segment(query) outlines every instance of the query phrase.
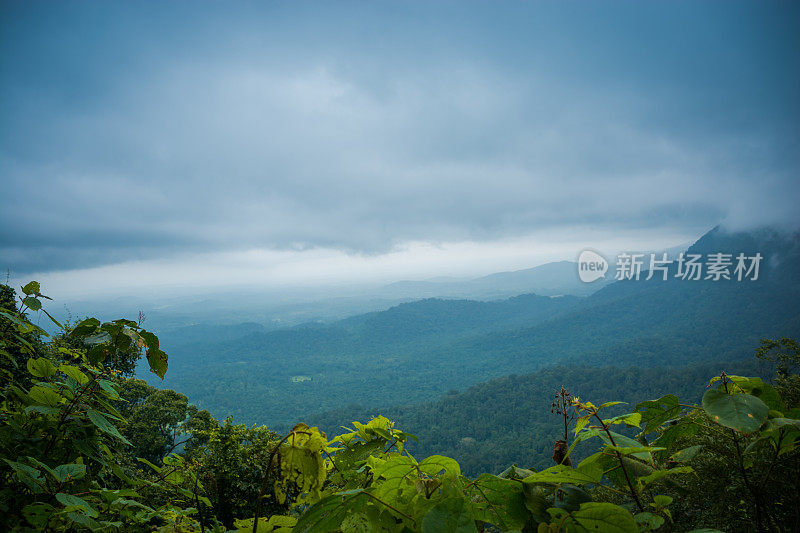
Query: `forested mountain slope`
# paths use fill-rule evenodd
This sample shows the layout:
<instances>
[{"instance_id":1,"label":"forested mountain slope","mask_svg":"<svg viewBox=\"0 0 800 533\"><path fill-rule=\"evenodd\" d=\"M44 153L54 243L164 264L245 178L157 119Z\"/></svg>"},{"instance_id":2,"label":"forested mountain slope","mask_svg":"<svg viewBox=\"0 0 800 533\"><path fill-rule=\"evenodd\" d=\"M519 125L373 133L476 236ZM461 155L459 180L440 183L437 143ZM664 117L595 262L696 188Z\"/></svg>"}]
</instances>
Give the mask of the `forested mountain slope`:
<instances>
[{"instance_id":1,"label":"forested mountain slope","mask_svg":"<svg viewBox=\"0 0 800 533\"><path fill-rule=\"evenodd\" d=\"M552 465L553 444L564 430L559 417L551 412L553 397L563 384L573 395L598 403L615 400L634 403L672 393L688 404L699 402L710 376L718 375L723 369L726 373L769 377L770 373L763 364L751 357L743 361L698 363L683 367L620 368L616 367L555 366L524 375L510 375L473 386L461 393L448 394L437 400L416 405L368 409L354 405L305 418L331 435L341 431L340 426L382 415L395 422L398 427L417 436L419 444L409 443L409 449L416 456L425 457L436 452L455 458L468 476L484 472L498 473L515 462L520 467L542 469ZM620 412L631 409L632 405L623 405Z\"/></svg>"},{"instance_id":2,"label":"forested mountain slope","mask_svg":"<svg viewBox=\"0 0 800 533\"><path fill-rule=\"evenodd\" d=\"M239 421L267 423L280 430L304 415L356 403L365 406L390 406L431 400L448 391L507 374L530 372L545 366L570 363L598 365L682 365L700 361L726 361L747 358L762 337L796 336L800 331L800 285L794 273L800 261L799 238L770 231L730 235L715 229L697 242L689 252L763 254L758 281L692 281L679 279L617 282L584 299L525 296L499 302L426 300L325 325L314 325L251 335L237 340L184 347L171 347L167 336L163 342L173 356L171 363L177 370L163 384L189 395L201 406L217 414L229 413ZM299 383L291 379L299 376L312 378Z\"/></svg>"}]
</instances>

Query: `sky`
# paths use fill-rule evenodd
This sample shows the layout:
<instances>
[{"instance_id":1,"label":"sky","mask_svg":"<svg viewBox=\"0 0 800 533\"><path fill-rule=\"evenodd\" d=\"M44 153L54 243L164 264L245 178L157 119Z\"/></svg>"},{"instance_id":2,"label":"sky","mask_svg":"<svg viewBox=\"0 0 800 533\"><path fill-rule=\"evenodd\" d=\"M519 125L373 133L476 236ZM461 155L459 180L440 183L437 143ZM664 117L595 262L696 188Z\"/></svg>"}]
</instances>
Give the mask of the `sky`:
<instances>
[{"instance_id":1,"label":"sky","mask_svg":"<svg viewBox=\"0 0 800 533\"><path fill-rule=\"evenodd\" d=\"M0 267L16 279L39 279L56 294L117 293L149 287L203 287L230 284L295 285L479 275L576 257L583 248L657 250L694 240L717 223L737 230L767 225L800 226L800 6L786 2L99 2L3 1L0 7Z\"/></svg>"}]
</instances>

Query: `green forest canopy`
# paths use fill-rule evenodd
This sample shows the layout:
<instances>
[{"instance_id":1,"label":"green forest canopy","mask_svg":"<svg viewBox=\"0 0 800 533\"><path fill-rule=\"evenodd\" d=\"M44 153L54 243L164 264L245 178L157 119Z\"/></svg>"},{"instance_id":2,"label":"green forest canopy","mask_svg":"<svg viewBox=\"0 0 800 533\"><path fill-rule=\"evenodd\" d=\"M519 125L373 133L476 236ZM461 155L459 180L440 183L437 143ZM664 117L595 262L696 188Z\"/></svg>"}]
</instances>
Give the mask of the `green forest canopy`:
<instances>
[{"instance_id":1,"label":"green forest canopy","mask_svg":"<svg viewBox=\"0 0 800 533\"><path fill-rule=\"evenodd\" d=\"M668 394L622 408L618 402L593 402L582 391L562 389L543 409L562 425L549 438L555 451L550 467L528 468L540 458L493 473L465 476L459 463L445 455L412 455L407 445L418 439L381 415L330 439L317 428L299 422L282 436L264 427L235 425L228 419L220 422L173 391L156 389L131 377L141 353L154 374L165 376L169 362L156 336L136 321L87 319L60 327L58 335L50 336L26 318L47 300L37 282L30 282L17 302L11 289L3 286L0 319L3 388L0 444L2 451L1 527L8 530L179 531L415 531L431 532L504 531L687 531L702 527L723 530L789 531L799 526L800 413L797 342L787 338L763 341L756 356L775 367L774 382L723 373L713 378L699 403ZM625 380L625 374L583 367L586 382ZM513 424L524 429L528 421L519 419Z\"/></svg>"}]
</instances>

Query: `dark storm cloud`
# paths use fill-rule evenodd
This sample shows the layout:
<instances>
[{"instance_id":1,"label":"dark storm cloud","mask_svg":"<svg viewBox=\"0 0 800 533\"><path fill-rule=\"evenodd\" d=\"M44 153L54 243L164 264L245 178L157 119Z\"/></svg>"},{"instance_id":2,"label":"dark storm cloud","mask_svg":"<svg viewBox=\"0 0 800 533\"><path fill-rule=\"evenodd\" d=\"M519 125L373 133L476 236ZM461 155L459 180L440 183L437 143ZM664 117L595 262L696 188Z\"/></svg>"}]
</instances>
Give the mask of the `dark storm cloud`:
<instances>
[{"instance_id":1,"label":"dark storm cloud","mask_svg":"<svg viewBox=\"0 0 800 533\"><path fill-rule=\"evenodd\" d=\"M548 228L558 232L592 224L608 231L652 227L701 230L722 221L735 226L797 222L800 56L797 6L777 3L551 4L237 4L233 7L209 3L98 3L7 3L2 7L0 161L4 209L0 215L0 265L19 272L80 267L194 251L203 252L257 247L299 249L321 246L361 253L382 252L403 241L494 240Z\"/></svg>"}]
</instances>

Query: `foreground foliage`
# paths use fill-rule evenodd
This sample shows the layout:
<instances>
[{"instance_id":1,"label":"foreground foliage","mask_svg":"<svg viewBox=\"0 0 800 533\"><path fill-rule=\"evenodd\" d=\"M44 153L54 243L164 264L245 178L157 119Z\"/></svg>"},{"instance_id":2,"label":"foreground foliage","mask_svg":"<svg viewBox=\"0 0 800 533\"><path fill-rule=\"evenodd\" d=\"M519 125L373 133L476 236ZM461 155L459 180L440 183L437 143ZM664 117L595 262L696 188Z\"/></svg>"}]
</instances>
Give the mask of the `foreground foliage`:
<instances>
[{"instance_id":1,"label":"foreground foliage","mask_svg":"<svg viewBox=\"0 0 800 533\"><path fill-rule=\"evenodd\" d=\"M596 405L561 390L552 406L564 426L555 447L554 466L539 471L513 466L501 473L466 477L455 459L439 455L416 459L406 445L416 437L397 428L382 415L364 423L357 422L331 440L317 428L300 423L282 437L267 429L217 421L176 392L156 389L129 377L142 352L152 371L163 378L168 358L159 348L157 337L132 320L105 322L89 318L67 328L52 320L61 332L53 341L40 342L49 335L29 321L26 313L43 311L39 284L33 282L23 287L19 308L5 289L0 316L3 385L0 412L0 476L0 528L7 530L177 531L348 532L608 531L621 532L689 530L702 527L726 530L788 531L799 527L800 419L796 365L800 360L797 344L790 340L764 341L758 357L780 363L776 387L758 378L722 375L712 379L700 405L684 404L674 394L643 402L619 415L619 401Z\"/></svg>"}]
</instances>

